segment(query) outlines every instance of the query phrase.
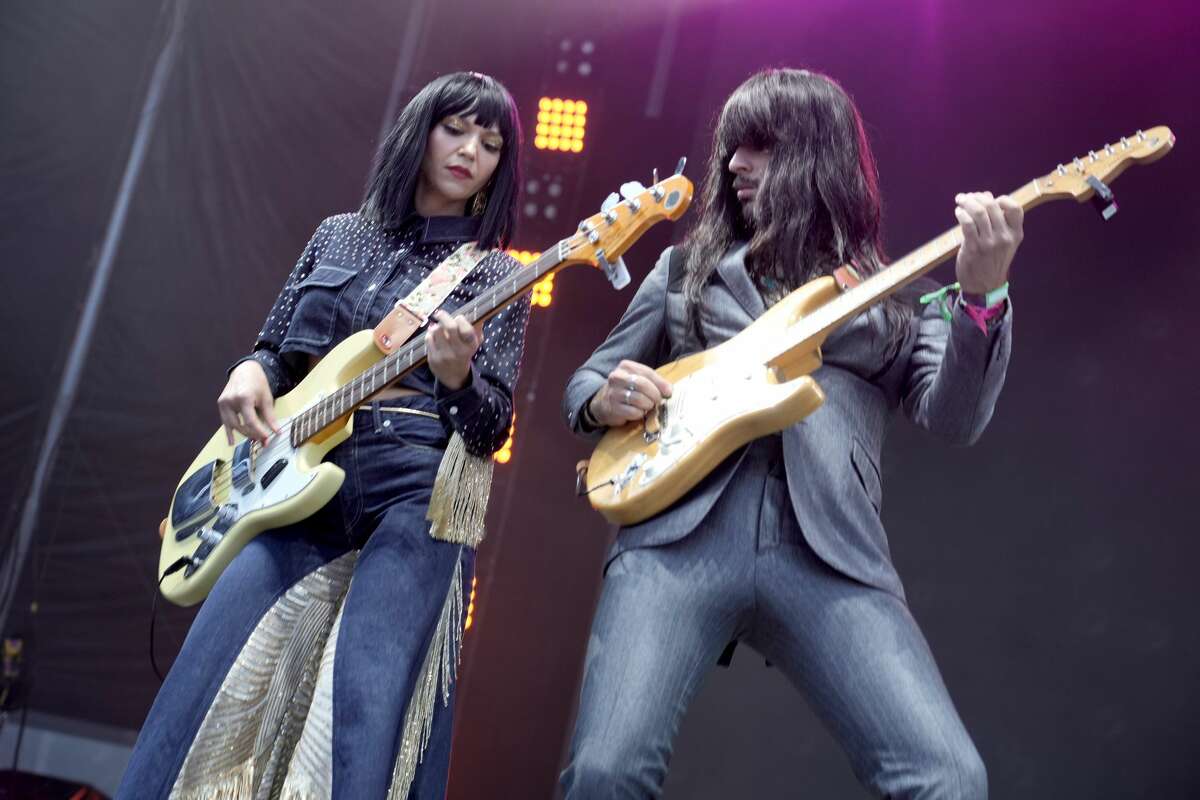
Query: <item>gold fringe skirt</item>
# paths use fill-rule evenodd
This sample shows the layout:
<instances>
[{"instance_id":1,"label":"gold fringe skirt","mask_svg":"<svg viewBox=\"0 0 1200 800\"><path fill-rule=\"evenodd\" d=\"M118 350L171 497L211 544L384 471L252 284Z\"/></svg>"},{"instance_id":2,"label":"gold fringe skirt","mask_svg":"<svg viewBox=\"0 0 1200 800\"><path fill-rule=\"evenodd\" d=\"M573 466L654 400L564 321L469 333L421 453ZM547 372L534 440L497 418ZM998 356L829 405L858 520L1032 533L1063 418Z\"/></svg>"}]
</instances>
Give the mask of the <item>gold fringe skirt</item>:
<instances>
[{"instance_id":1,"label":"gold fringe skirt","mask_svg":"<svg viewBox=\"0 0 1200 800\"><path fill-rule=\"evenodd\" d=\"M170 796L171 800L328 800L332 792L333 669L343 604L358 554L351 551L307 575L284 594L261 619L226 676L191 745ZM460 554L405 713L400 747L393 768L388 800L406 800L429 738L436 702L447 706L459 663L463 625L463 568Z\"/></svg>"}]
</instances>

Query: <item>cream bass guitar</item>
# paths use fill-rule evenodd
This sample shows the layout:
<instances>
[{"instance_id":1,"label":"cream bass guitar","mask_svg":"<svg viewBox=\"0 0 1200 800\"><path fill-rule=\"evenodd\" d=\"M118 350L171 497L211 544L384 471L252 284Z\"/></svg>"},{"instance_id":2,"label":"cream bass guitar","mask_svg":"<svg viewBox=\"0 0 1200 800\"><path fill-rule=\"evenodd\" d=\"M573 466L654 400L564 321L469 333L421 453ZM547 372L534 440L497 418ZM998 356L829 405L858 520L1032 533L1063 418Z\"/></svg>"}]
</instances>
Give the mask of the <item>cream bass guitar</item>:
<instances>
[{"instance_id":1,"label":"cream bass guitar","mask_svg":"<svg viewBox=\"0 0 1200 800\"><path fill-rule=\"evenodd\" d=\"M862 282L821 277L792 292L739 334L720 345L657 368L657 372L674 385L672 395L644 420L608 430L596 448L582 478L590 502L606 519L621 525L635 524L667 509L737 448L754 439L784 429L817 410L825 397L811 374L822 364L821 345L835 328L955 255L962 243L961 228L955 227ZM1075 159L1022 186L1010 196L1027 210L1053 199L1095 200L1106 220L1117 210L1108 184L1133 163L1150 163L1169 153L1176 139L1167 127L1155 127Z\"/></svg>"},{"instance_id":2,"label":"cream bass guitar","mask_svg":"<svg viewBox=\"0 0 1200 800\"><path fill-rule=\"evenodd\" d=\"M162 595L178 605L191 605L203 599L232 558L259 532L297 522L318 510L336 494L344 479L343 469L322 460L328 452L351 435L353 410L372 395L427 362L423 336L416 335L386 355L377 347L371 330L361 331L346 339L326 355L295 389L274 401L281 430L264 444L239 437L230 446L222 429L216 432L192 462L176 488L164 526L159 569ZM625 200L581 222L576 233L558 242L534 262L522 267L457 311L477 323L528 293L537 281L572 264L586 264L602 268L618 287L628 280L616 261L650 226L663 219L677 220L690 204L693 188L689 180L678 173L646 189L628 192Z\"/></svg>"}]
</instances>

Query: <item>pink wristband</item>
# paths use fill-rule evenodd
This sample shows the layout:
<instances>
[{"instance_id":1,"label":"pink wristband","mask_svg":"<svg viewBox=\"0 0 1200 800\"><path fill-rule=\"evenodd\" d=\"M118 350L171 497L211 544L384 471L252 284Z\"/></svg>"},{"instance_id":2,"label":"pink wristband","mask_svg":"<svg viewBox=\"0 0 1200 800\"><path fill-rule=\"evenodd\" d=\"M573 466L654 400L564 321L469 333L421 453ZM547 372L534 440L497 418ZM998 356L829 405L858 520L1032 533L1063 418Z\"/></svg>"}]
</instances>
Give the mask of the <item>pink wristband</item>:
<instances>
[{"instance_id":1,"label":"pink wristband","mask_svg":"<svg viewBox=\"0 0 1200 800\"><path fill-rule=\"evenodd\" d=\"M984 308L965 302L962 303L964 310L971 318L979 329L986 335L989 333L987 324L988 320L1001 316L1005 311L1007 304L1007 300L1005 299L988 308Z\"/></svg>"}]
</instances>

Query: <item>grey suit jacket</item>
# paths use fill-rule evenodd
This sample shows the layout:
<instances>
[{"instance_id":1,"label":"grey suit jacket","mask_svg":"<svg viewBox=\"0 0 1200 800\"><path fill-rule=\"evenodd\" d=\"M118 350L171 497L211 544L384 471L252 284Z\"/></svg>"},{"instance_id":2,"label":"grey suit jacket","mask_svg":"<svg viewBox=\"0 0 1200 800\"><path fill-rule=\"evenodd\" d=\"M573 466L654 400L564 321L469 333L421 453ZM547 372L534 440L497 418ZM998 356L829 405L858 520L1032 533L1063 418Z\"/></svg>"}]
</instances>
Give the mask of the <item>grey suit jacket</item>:
<instances>
[{"instance_id":1,"label":"grey suit jacket","mask_svg":"<svg viewBox=\"0 0 1200 800\"><path fill-rule=\"evenodd\" d=\"M915 312L897 356L888 363L882 311L877 307L847 322L824 343L824 363L813 375L826 394L826 403L809 417L783 432L783 452L791 500L806 541L826 563L849 577L903 597L903 589L892 563L879 512L882 497L880 456L887 427L898 405L913 422L959 445L974 443L990 419L1005 376L1011 345L1011 308L988 336L958 307L948 323L933 304ZM668 284L669 247L643 282L616 328L568 382L563 404L566 421L576 434L597 439L601 432L584 432L579 412L622 358L657 366L701 349L687 321L683 294ZM743 264L744 245L725 254L705 291L701 319L710 347L734 336L766 310ZM609 560L627 548L666 544L686 536L710 510L739 464L744 448L734 453L673 507L643 522L621 530Z\"/></svg>"}]
</instances>

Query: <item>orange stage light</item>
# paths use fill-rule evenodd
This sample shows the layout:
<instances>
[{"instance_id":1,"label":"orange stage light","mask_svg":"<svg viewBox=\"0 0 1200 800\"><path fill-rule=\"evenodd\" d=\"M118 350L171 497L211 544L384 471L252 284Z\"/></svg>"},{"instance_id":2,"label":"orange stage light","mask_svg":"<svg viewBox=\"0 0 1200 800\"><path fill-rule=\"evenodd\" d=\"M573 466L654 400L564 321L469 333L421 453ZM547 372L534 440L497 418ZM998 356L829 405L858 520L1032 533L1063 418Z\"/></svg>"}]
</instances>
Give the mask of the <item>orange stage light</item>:
<instances>
[{"instance_id":1,"label":"orange stage light","mask_svg":"<svg viewBox=\"0 0 1200 800\"><path fill-rule=\"evenodd\" d=\"M493 455L493 459L496 463L503 464L507 464L511 459L515 433L515 422L516 414L514 409L513 416L513 420L510 426L509 434L504 444Z\"/></svg>"},{"instance_id":2,"label":"orange stage light","mask_svg":"<svg viewBox=\"0 0 1200 800\"><path fill-rule=\"evenodd\" d=\"M477 577L473 575L464 626L464 632L472 627L475 607L475 602L477 582Z\"/></svg>"},{"instance_id":3,"label":"orange stage light","mask_svg":"<svg viewBox=\"0 0 1200 800\"><path fill-rule=\"evenodd\" d=\"M546 308L552 304L555 274L551 273L533 285L530 298L531 306L535 308ZM537 259L543 254L539 251L533 251L510 249L506 252L523 264L528 265Z\"/></svg>"},{"instance_id":4,"label":"orange stage light","mask_svg":"<svg viewBox=\"0 0 1200 800\"><path fill-rule=\"evenodd\" d=\"M534 142L535 149L575 153L583 152L588 108L586 101L570 99L543 97L539 100Z\"/></svg>"}]
</instances>

